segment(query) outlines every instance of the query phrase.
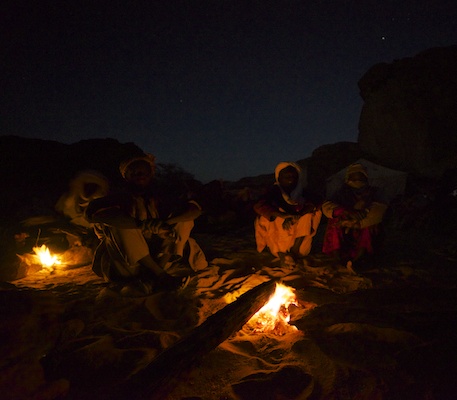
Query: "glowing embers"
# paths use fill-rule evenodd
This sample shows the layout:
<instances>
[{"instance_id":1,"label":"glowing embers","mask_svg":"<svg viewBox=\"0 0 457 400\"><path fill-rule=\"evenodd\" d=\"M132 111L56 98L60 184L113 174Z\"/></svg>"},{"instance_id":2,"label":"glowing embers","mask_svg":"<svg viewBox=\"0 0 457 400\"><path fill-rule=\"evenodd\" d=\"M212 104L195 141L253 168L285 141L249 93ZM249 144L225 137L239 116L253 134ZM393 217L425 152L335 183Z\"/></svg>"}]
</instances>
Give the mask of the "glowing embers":
<instances>
[{"instance_id":1,"label":"glowing embers","mask_svg":"<svg viewBox=\"0 0 457 400\"><path fill-rule=\"evenodd\" d=\"M290 331L297 331L296 327L289 324L290 319L289 306L293 305L298 307L298 302L293 289L277 282L275 292L267 303L246 323L244 328L254 333L272 333L278 335L283 335Z\"/></svg>"}]
</instances>

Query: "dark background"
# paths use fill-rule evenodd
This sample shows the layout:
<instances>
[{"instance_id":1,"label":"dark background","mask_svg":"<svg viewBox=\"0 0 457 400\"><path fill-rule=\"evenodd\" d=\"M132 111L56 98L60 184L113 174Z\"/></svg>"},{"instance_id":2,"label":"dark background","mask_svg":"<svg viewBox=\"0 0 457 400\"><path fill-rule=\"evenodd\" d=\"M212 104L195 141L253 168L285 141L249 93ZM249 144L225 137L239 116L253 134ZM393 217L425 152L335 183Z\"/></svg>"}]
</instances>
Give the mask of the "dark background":
<instances>
[{"instance_id":1,"label":"dark background","mask_svg":"<svg viewBox=\"0 0 457 400\"><path fill-rule=\"evenodd\" d=\"M362 104L357 85L358 81L373 64L412 56L428 48L456 44L457 1L278 1L272 6L263 1L185 1L181 0L153 1L7 1L0 4L1 56L0 67L0 134L54 140L69 144L85 139L113 137L122 143L133 142L144 150L156 155L158 162L177 164L203 182L215 179L233 180L272 172L278 161L303 159L319 146L340 141L357 141L359 116Z\"/></svg>"}]
</instances>

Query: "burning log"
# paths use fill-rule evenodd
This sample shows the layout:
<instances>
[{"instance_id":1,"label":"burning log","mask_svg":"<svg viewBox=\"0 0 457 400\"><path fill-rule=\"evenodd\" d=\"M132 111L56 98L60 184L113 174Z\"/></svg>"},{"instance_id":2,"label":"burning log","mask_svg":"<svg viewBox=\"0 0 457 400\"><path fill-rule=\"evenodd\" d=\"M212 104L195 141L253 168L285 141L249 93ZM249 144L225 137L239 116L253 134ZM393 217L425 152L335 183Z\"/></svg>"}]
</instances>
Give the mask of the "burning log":
<instances>
[{"instance_id":1,"label":"burning log","mask_svg":"<svg viewBox=\"0 0 457 400\"><path fill-rule=\"evenodd\" d=\"M114 388L116 392L110 399L165 399L172 383L183 372L187 370L206 354L215 348L233 334L240 330L246 322L266 304L275 291L276 282L272 280L264 283L243 294L235 301L213 315L207 318L207 320L197 327L188 335L160 354L147 366L133 376L119 387Z\"/></svg>"}]
</instances>

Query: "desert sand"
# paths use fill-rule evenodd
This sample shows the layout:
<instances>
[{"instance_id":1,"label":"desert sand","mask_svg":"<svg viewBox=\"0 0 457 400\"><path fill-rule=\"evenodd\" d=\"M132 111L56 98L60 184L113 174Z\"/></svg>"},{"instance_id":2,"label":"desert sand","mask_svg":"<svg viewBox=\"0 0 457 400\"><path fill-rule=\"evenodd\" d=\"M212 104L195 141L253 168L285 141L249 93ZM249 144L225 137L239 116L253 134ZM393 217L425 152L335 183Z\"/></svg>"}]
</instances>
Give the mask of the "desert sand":
<instances>
[{"instance_id":1,"label":"desert sand","mask_svg":"<svg viewBox=\"0 0 457 400\"><path fill-rule=\"evenodd\" d=\"M168 399L172 400L335 399L410 399L440 400L457 398L456 367L456 321L457 317L456 262L437 255L432 251L437 244L417 231L390 235L377 259L364 272L336 263L319 252L319 237L312 253L294 268L285 268L267 252L257 253L252 225L248 225L228 232L194 235L210 262L207 269L193 272L189 285L182 291L170 293L161 292L142 297L126 297L93 273L90 265L33 270L24 278L3 284L1 292L8 303L4 312L2 331L9 335L3 342L3 375L0 379L1 399ZM159 356L192 335L196 328L253 289L274 279L292 290L296 301L287 308L291 321L277 323L276 329L263 331L251 320L214 347L206 338L196 339L197 351L192 349L161 364L160 391L150 371ZM216 330L208 333L213 338L220 333Z\"/></svg>"}]
</instances>

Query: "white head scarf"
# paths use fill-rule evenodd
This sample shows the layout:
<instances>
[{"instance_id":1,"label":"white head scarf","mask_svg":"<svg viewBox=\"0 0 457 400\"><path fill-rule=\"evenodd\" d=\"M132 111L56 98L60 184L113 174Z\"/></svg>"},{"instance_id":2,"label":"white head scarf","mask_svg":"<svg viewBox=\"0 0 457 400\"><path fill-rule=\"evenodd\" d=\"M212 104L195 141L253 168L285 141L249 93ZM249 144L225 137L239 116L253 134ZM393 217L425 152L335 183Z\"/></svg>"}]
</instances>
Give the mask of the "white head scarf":
<instances>
[{"instance_id":1,"label":"white head scarf","mask_svg":"<svg viewBox=\"0 0 457 400\"><path fill-rule=\"evenodd\" d=\"M91 224L84 218L84 211L87 207L90 201L107 195L109 190L109 184L108 180L104 175L97 171L89 170L79 172L70 183L70 189L60 197L55 206L56 211L69 218L74 224L86 227L91 227ZM86 185L90 184L94 186L93 190L89 193L86 192Z\"/></svg>"},{"instance_id":2,"label":"white head scarf","mask_svg":"<svg viewBox=\"0 0 457 400\"><path fill-rule=\"evenodd\" d=\"M275 169L275 184L281 189L282 195L285 201L290 204L295 205L301 205L304 203L303 192L306 185L306 177L301 167L297 164L293 162L280 162ZM290 166L291 166L297 170L298 174L298 180L297 185L290 195L285 192L280 185L278 179L280 171Z\"/></svg>"},{"instance_id":3,"label":"white head scarf","mask_svg":"<svg viewBox=\"0 0 457 400\"><path fill-rule=\"evenodd\" d=\"M139 156L133 157L123 161L120 163L119 168L121 174L124 179L128 180L127 172L130 165L135 162L138 161L143 161L149 164L152 173L154 174L156 167L155 160L155 156L151 154L147 153L146 154Z\"/></svg>"}]
</instances>

